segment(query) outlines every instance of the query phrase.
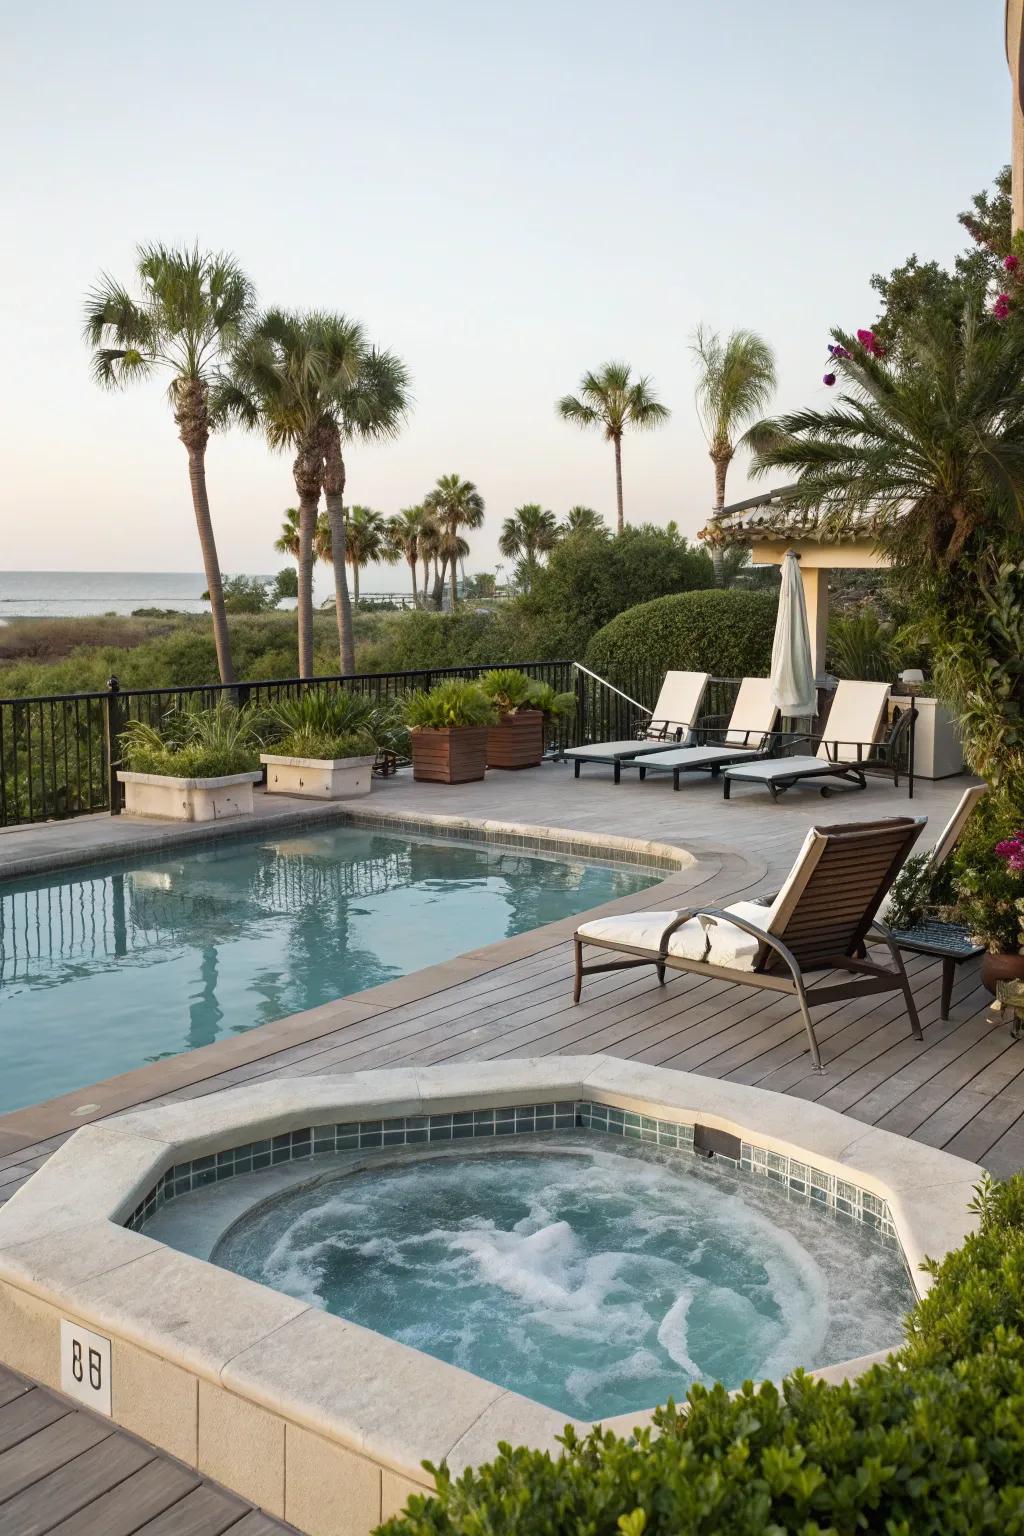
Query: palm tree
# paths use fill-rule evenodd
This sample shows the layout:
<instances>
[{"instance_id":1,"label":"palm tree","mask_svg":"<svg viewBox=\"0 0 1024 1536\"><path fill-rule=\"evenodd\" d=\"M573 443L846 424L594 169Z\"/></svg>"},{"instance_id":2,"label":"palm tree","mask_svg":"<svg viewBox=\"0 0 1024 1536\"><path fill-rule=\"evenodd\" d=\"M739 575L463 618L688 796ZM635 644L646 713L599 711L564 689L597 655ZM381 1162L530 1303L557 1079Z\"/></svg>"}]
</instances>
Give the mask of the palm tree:
<instances>
[{"instance_id":1,"label":"palm tree","mask_svg":"<svg viewBox=\"0 0 1024 1536\"><path fill-rule=\"evenodd\" d=\"M556 409L561 417L584 428L597 427L614 446L617 507L617 532L623 532L624 522L621 461L622 436L627 429L651 430L666 422L671 412L656 400L648 378L641 376L633 382L629 365L619 362L608 362L597 373L587 372L582 378L579 396L566 395L557 402Z\"/></svg>"},{"instance_id":2,"label":"palm tree","mask_svg":"<svg viewBox=\"0 0 1024 1536\"><path fill-rule=\"evenodd\" d=\"M587 506L575 505L569 509L559 526L560 535L567 537L579 533L598 533L607 531L603 517L595 510Z\"/></svg>"},{"instance_id":3,"label":"palm tree","mask_svg":"<svg viewBox=\"0 0 1024 1536\"><path fill-rule=\"evenodd\" d=\"M356 505L348 509L346 517L346 557L353 570L353 592L355 605L359 603L359 576L361 568L372 563L394 564L401 556L389 539L387 521L380 512L360 505Z\"/></svg>"},{"instance_id":4,"label":"palm tree","mask_svg":"<svg viewBox=\"0 0 1024 1536\"><path fill-rule=\"evenodd\" d=\"M786 509L817 511L820 528L831 536L867 529L894 561L923 582L933 571L958 573L974 587L970 564L957 564L968 546L985 552L1009 527L1018 538L1024 509L1024 337L1020 326L983 319L974 300L955 324L940 311L926 311L907 337L897 365L871 353L861 341L836 330L832 368L847 386L827 411L805 410L754 425L745 440L753 448L755 476L780 467L799 478L786 494Z\"/></svg>"},{"instance_id":5,"label":"palm tree","mask_svg":"<svg viewBox=\"0 0 1024 1536\"><path fill-rule=\"evenodd\" d=\"M419 555L423 569L423 596L426 601L431 582L431 571L436 569L440 553L441 529L436 517L424 502L423 507L423 521L418 540Z\"/></svg>"},{"instance_id":6,"label":"palm tree","mask_svg":"<svg viewBox=\"0 0 1024 1536\"><path fill-rule=\"evenodd\" d=\"M476 530L483 524L485 503L474 483L462 478L456 473L439 477L435 486L424 499L424 506L440 525L441 533L438 552L439 568L435 577L434 598L435 604L439 609L442 605L445 567L450 565L452 589L452 609L457 608L457 561L468 553L468 546L458 530Z\"/></svg>"},{"instance_id":7,"label":"palm tree","mask_svg":"<svg viewBox=\"0 0 1024 1536\"><path fill-rule=\"evenodd\" d=\"M252 285L232 256L156 245L137 247L136 274L141 292L137 299L105 273L86 298L85 338L93 350L93 377L104 387L117 388L162 370L170 374L168 396L180 438L187 451L191 492L210 601L214 638L221 682L232 682L234 678L220 564L212 524L206 480L205 458L211 427L210 394L217 370L238 340L251 315L255 303Z\"/></svg>"},{"instance_id":8,"label":"palm tree","mask_svg":"<svg viewBox=\"0 0 1024 1536\"><path fill-rule=\"evenodd\" d=\"M324 491L331 531L341 672L349 674L355 671L354 635L345 570L346 522L343 503L346 475L342 444L355 440L367 441L395 437L400 430L410 405L409 380L405 366L392 352L365 345L360 329L341 316L326 316L321 322L324 343L330 359L335 387L323 420L322 437L324 460ZM358 564L352 568L358 583Z\"/></svg>"},{"instance_id":9,"label":"palm tree","mask_svg":"<svg viewBox=\"0 0 1024 1536\"><path fill-rule=\"evenodd\" d=\"M232 355L230 375L221 379L215 403L219 415L231 416L250 428L261 427L272 450L294 449L293 473L298 500L298 592L297 615L300 676L313 676L313 613L312 580L315 536L324 471L322 440L323 419L339 386L333 370L334 361L323 344L321 315L271 309L257 319Z\"/></svg>"},{"instance_id":10,"label":"palm tree","mask_svg":"<svg viewBox=\"0 0 1024 1536\"><path fill-rule=\"evenodd\" d=\"M404 508L388 520L387 536L391 546L399 557L404 559L408 565L411 573L413 602L414 606L418 606L417 563L421 553L420 541L424 531L425 515L422 505Z\"/></svg>"},{"instance_id":11,"label":"palm tree","mask_svg":"<svg viewBox=\"0 0 1024 1536\"><path fill-rule=\"evenodd\" d=\"M297 508L290 507L285 510L281 533L274 543L274 547L277 552L288 555L297 562L299 557L299 513ZM314 534L313 546L315 560L327 563L332 562L330 526L325 513L321 512L318 516Z\"/></svg>"},{"instance_id":12,"label":"palm tree","mask_svg":"<svg viewBox=\"0 0 1024 1536\"><path fill-rule=\"evenodd\" d=\"M719 516L724 506L728 467L735 453L734 439L739 429L765 410L776 388L775 356L768 343L751 330L736 330L723 340L718 334L698 326L691 347L699 366L696 394L697 413L706 438L715 476L715 501L713 515ZM716 585L723 585L722 551L713 546L712 555Z\"/></svg>"},{"instance_id":13,"label":"palm tree","mask_svg":"<svg viewBox=\"0 0 1024 1536\"><path fill-rule=\"evenodd\" d=\"M538 562L538 556L548 553L554 548L558 540L558 528L554 514L537 504L525 504L515 510L513 515L504 519L499 539L499 550L502 555L511 559L522 557L522 572L523 584L527 592L531 589Z\"/></svg>"}]
</instances>

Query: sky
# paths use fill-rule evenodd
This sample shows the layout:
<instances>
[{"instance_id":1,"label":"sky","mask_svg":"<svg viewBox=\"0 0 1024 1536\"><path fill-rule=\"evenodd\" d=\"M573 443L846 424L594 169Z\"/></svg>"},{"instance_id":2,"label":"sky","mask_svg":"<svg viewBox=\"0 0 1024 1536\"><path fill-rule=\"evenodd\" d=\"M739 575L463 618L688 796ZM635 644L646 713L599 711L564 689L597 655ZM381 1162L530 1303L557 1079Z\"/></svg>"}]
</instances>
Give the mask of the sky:
<instances>
[{"instance_id":1,"label":"sky","mask_svg":"<svg viewBox=\"0 0 1024 1536\"><path fill-rule=\"evenodd\" d=\"M1009 157L1009 99L1001 0L731 0L653 0L633 10L606 0L520 0L516 5L413 0L355 6L348 0L179 0L172 8L44 0L6 10L0 56L0 129L4 146L0 296L7 363L0 373L0 570L199 570L185 459L159 381L111 395L93 385L81 332L83 295L103 270L128 283L138 242L193 243L234 252L267 304L343 310L409 365L414 409L398 441L349 449L347 498L390 513L421 500L438 475L455 471L476 482L487 503L486 527L474 537L469 570L495 569L500 520L526 501L562 512L580 502L614 518L612 447L556 418L555 401L607 359L626 359L673 413L661 431L627 438L623 451L626 518L698 530L713 500L711 468L693 406L693 328L758 330L778 354L778 410L821 401L829 327L868 325L877 310L868 280L914 253L948 262L965 241L955 216ZM284 509L295 501L289 462L254 437L233 433L211 440L207 479L223 570L266 573L282 563L272 549ZM729 501L748 489L742 458L730 470ZM401 586L403 574L372 572L363 587Z\"/></svg>"}]
</instances>

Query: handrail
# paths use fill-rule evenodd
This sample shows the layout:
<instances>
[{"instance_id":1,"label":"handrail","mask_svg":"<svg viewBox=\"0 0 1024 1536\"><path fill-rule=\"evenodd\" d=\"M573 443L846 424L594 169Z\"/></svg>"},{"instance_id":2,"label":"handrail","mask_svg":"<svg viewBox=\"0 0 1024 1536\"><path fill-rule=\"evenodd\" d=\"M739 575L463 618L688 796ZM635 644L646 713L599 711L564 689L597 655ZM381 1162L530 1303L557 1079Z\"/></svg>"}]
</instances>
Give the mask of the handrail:
<instances>
[{"instance_id":1,"label":"handrail","mask_svg":"<svg viewBox=\"0 0 1024 1536\"><path fill-rule=\"evenodd\" d=\"M652 709L633 698L579 662L573 661L571 666L576 670L584 673L606 688L613 692L649 715L653 714Z\"/></svg>"}]
</instances>

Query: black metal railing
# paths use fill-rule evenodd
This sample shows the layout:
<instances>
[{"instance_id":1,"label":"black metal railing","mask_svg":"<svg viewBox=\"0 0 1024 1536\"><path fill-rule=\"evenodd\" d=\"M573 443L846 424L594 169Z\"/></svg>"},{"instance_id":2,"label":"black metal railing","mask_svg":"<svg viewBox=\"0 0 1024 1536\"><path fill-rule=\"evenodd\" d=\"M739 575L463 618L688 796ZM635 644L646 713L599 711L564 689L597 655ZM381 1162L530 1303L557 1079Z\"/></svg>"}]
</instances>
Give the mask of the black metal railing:
<instances>
[{"instance_id":1,"label":"black metal railing","mask_svg":"<svg viewBox=\"0 0 1024 1536\"><path fill-rule=\"evenodd\" d=\"M224 697L240 705L266 706L313 688L352 690L380 702L393 701L414 690L427 690L447 678L476 678L496 663L304 679L294 678L145 689L122 689L114 678L104 691L0 700L0 827L64 818L106 810L119 813L122 793L115 774L121 765L120 735L127 720L142 720L155 725L171 710L179 706L211 707ZM611 669L603 679L565 659L511 663L532 677L551 685L557 692L575 694L575 709L550 727L549 751L595 741L629 738L639 734L655 703L665 675L661 666L623 666ZM711 679L702 706L701 721L730 715L741 679L715 677ZM907 772L913 758L913 730L899 732L885 760L871 763L875 770ZM807 722L783 722L782 730L807 730Z\"/></svg>"}]
</instances>

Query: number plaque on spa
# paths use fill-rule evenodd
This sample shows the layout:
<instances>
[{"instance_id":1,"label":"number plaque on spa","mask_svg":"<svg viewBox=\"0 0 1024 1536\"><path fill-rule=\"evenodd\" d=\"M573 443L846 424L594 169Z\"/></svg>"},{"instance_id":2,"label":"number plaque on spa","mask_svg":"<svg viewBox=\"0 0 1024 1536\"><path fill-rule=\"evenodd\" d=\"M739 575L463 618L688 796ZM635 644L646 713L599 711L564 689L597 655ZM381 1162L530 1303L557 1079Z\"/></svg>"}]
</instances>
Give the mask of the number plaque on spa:
<instances>
[{"instance_id":1,"label":"number plaque on spa","mask_svg":"<svg viewBox=\"0 0 1024 1536\"><path fill-rule=\"evenodd\" d=\"M61 1391L95 1411L109 1417L111 1413L111 1349L110 1340L68 1320L61 1319Z\"/></svg>"}]
</instances>

